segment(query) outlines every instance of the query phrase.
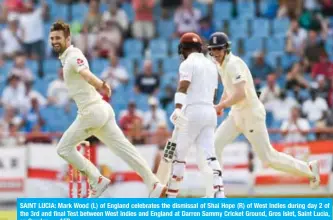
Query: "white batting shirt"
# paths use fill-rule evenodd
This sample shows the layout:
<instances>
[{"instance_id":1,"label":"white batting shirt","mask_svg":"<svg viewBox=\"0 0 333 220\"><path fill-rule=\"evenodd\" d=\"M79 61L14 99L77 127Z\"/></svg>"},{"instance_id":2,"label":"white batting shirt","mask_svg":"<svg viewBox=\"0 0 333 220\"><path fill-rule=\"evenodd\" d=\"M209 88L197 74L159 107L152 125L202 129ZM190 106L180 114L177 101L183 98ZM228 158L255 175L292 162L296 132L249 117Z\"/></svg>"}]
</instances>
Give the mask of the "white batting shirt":
<instances>
[{"instance_id":1,"label":"white batting shirt","mask_svg":"<svg viewBox=\"0 0 333 220\"><path fill-rule=\"evenodd\" d=\"M218 65L219 67L219 73L221 77L224 88L224 92L228 95L230 95L234 92L235 88L235 84L245 81L245 92L246 96L245 99L237 103L230 108L235 109L242 109L245 107L249 107L260 106L262 105L260 101L257 96L252 76L250 71L245 62L239 57L234 55L230 52L225 58L222 65Z\"/></svg>"},{"instance_id":2,"label":"white batting shirt","mask_svg":"<svg viewBox=\"0 0 333 220\"><path fill-rule=\"evenodd\" d=\"M63 68L64 77L64 81L68 89L69 96L74 100L77 105L79 110L83 109L92 103L102 100L102 97L93 86L88 83L80 74L79 72L84 69L89 68L88 62L81 50L70 45L63 53L59 58L61 61Z\"/></svg>"},{"instance_id":3,"label":"white batting shirt","mask_svg":"<svg viewBox=\"0 0 333 220\"><path fill-rule=\"evenodd\" d=\"M212 61L208 59L201 53L192 53L180 64L179 71L179 81L185 80L191 82L189 87L187 91L186 105L197 104L209 104L213 105L215 91L218 85L218 76L217 69L215 65Z\"/></svg>"}]
</instances>

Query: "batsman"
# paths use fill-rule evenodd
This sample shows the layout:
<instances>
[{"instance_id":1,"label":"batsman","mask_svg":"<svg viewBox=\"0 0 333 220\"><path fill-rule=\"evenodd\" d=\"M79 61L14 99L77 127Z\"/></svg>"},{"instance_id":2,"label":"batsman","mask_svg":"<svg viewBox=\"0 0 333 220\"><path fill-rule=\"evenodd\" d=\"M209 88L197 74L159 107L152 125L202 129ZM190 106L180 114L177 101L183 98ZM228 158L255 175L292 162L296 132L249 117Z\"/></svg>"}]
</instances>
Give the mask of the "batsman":
<instances>
[{"instance_id":1,"label":"batsman","mask_svg":"<svg viewBox=\"0 0 333 220\"><path fill-rule=\"evenodd\" d=\"M178 88L175 97L175 109L170 118L176 129L177 136L176 141L176 158L173 162L172 167L172 173L168 182L167 197L172 198L177 197L182 180L185 172L186 158L189 149L193 144L198 148L197 152L203 152L203 154L212 174L213 183L210 185L212 193L212 197L224 197L223 185L221 168L215 156L214 143L214 133L217 123L217 118L213 103L214 98L218 83L218 75L216 67L213 62L205 57L202 51L202 40L196 33L186 33L181 37L178 49L179 54L183 60L179 68L179 79Z\"/></svg>"},{"instance_id":2,"label":"batsman","mask_svg":"<svg viewBox=\"0 0 333 220\"><path fill-rule=\"evenodd\" d=\"M247 66L243 60L237 56L233 55L231 51L231 43L225 33L221 32L216 32L210 36L208 48L211 56L213 56L218 66L219 72L224 88L223 93L219 102L215 107L218 114L222 115L224 109L231 107L229 115L218 128L215 134L215 142L216 154L222 167L222 158L221 156L224 146L231 143L234 139L242 133L248 140L256 153L262 162L272 168L295 175L309 178L311 188L317 188L320 183L319 166L317 161L312 161L308 163L294 158L286 154L277 151L271 146L265 120L266 116L265 108L260 101L256 92L252 76Z\"/></svg>"}]
</instances>

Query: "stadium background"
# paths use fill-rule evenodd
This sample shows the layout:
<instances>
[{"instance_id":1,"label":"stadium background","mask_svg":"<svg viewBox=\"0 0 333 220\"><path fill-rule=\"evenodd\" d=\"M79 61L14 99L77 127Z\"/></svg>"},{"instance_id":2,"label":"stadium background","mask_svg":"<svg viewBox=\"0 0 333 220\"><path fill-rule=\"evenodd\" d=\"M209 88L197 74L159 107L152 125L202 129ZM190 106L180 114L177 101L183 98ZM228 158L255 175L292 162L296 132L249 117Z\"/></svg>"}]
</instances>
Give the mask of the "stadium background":
<instances>
[{"instance_id":1,"label":"stadium background","mask_svg":"<svg viewBox=\"0 0 333 220\"><path fill-rule=\"evenodd\" d=\"M308 189L304 179L296 178L273 171L259 162L242 135L225 152L225 171L226 191L235 196L328 196L332 194L333 116L333 47L332 29L333 23L333 1L329 0L173 0L106 0L96 1L48 0L44 1L20 0L1 0L0 5L0 91L1 97L0 120L1 166L0 171L1 192L9 202L16 196L66 196L66 167L56 155L54 147L61 134L74 120L76 113L75 104L70 101L62 80L60 62L52 52L48 40L48 33L52 22L61 19L70 23L73 44L81 49L87 56L92 72L108 81L113 86L113 95L109 101L115 110L118 122L127 136L138 148L155 170L159 159L158 148L162 149L172 127L168 118L173 110L173 97L177 83L177 70L180 62L177 52L178 40L182 33L189 31L197 32L205 41L213 31L223 31L228 34L232 43L232 52L243 58L250 68L258 90L262 92L261 99L267 109L267 123L272 141L278 149L303 159L316 158L320 160L325 180L319 191L313 192ZM116 181L112 186L123 184L128 167L109 161L118 160L93 137L89 139L97 148L94 158L104 173L109 173ZM200 195L201 182L196 186L186 183L184 189L184 196ZM200 177L196 169L194 156L190 156L188 179ZM43 188L43 193L31 188L32 184ZM17 157L16 166L10 166L13 155ZM227 116L227 112L219 119L219 123ZM224 90L220 84L219 95ZM17 186L17 178L22 185ZM118 188L111 192L120 192ZM117 195L109 193L111 197Z\"/></svg>"}]
</instances>

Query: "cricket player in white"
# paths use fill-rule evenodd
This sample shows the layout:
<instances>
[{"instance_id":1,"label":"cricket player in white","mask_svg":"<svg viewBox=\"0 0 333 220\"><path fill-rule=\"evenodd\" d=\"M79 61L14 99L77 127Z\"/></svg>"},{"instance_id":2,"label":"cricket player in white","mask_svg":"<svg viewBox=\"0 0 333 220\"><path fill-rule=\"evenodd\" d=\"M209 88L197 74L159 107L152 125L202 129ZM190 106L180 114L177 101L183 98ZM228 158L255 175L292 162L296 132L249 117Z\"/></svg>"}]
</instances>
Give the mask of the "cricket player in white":
<instances>
[{"instance_id":1,"label":"cricket player in white","mask_svg":"<svg viewBox=\"0 0 333 220\"><path fill-rule=\"evenodd\" d=\"M177 91L175 95L175 109L170 118L177 132L176 145L176 158L173 162L172 167L172 173L168 183L167 198L173 198L177 197L182 179L184 175L186 162L185 161L189 148L193 145L200 149L196 152L203 152L206 160L213 176L213 185L210 186L212 194L211 197L224 197L223 185L221 168L215 156L214 141L214 132L217 125L217 116L214 107L214 98L218 83L218 75L216 66L201 53L202 49L202 43L201 39L197 34L191 33L186 33L181 37L179 47L179 53L184 59L179 68L179 82Z\"/></svg>"},{"instance_id":2,"label":"cricket player in white","mask_svg":"<svg viewBox=\"0 0 333 220\"><path fill-rule=\"evenodd\" d=\"M76 149L78 143L93 135L100 139L103 142L116 154L131 166L143 179L150 191L150 197L159 197L166 193L166 187L160 183L149 167L147 163L139 154L135 148L125 137L116 123L114 111L109 103L105 102L97 90L103 90L109 97L111 94L110 86L98 78L90 71L88 61L80 50L71 45L70 30L69 25L60 21L56 21L52 26L50 32L50 40L54 51L58 53L63 67L64 76L64 80L70 95L78 106L78 114L72 125L66 130L58 144L57 149L58 154L69 163L88 177L91 188L91 198L97 198L106 190L110 182L110 180L102 176L98 169L88 160L79 153Z\"/></svg>"},{"instance_id":3,"label":"cricket player in white","mask_svg":"<svg viewBox=\"0 0 333 220\"><path fill-rule=\"evenodd\" d=\"M298 160L284 153L279 152L274 149L270 143L269 137L265 122L266 114L263 104L260 101L256 92L251 74L245 62L238 57L232 54L230 50L230 43L227 35L221 32L217 32L211 35L208 48L211 54L215 59L218 66L221 79L224 86L224 90L219 104L215 106L217 113L221 115L224 109L231 107L231 111L226 119L218 128L215 135L215 143L216 153L222 167L221 155L224 146L231 143L236 137L242 133L244 134L263 163L275 169L299 176L309 177L310 181L310 186L314 188L318 187L320 183L319 166L317 161L311 161L308 165L305 161Z\"/></svg>"}]
</instances>

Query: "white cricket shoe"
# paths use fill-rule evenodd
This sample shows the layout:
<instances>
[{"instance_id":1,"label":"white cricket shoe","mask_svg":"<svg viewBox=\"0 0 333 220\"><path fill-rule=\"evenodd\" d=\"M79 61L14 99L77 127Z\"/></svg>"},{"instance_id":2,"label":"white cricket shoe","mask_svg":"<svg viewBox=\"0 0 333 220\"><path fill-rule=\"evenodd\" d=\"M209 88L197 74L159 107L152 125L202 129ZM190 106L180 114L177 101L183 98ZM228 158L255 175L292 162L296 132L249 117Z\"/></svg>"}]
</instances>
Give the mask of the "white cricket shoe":
<instances>
[{"instance_id":1,"label":"white cricket shoe","mask_svg":"<svg viewBox=\"0 0 333 220\"><path fill-rule=\"evenodd\" d=\"M310 187L313 189L315 189L319 187L320 185L320 174L319 165L317 160L316 160L309 162L309 167L313 174L313 178L310 179Z\"/></svg>"},{"instance_id":2,"label":"white cricket shoe","mask_svg":"<svg viewBox=\"0 0 333 220\"><path fill-rule=\"evenodd\" d=\"M105 177L104 176L100 176L96 184L95 185L91 185L90 190L90 194L88 198L96 198L100 197L103 192L107 189L111 181Z\"/></svg>"},{"instance_id":3,"label":"white cricket shoe","mask_svg":"<svg viewBox=\"0 0 333 220\"><path fill-rule=\"evenodd\" d=\"M218 191L214 193L214 198L227 198L224 193L223 191Z\"/></svg>"},{"instance_id":4,"label":"white cricket shoe","mask_svg":"<svg viewBox=\"0 0 333 220\"><path fill-rule=\"evenodd\" d=\"M158 182L156 182L153 187L153 189L149 194L149 198L162 198L166 197L166 195L167 187L164 185Z\"/></svg>"}]
</instances>

